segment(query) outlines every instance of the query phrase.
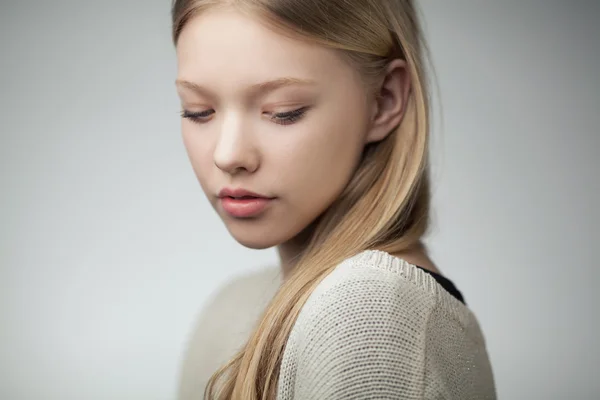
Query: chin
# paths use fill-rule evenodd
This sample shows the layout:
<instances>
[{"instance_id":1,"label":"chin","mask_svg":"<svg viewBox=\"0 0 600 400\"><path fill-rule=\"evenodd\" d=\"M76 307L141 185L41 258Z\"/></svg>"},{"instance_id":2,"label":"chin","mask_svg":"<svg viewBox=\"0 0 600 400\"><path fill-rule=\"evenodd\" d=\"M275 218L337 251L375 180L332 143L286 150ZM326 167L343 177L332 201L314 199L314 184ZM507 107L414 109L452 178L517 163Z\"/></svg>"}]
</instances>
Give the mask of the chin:
<instances>
[{"instance_id":1,"label":"chin","mask_svg":"<svg viewBox=\"0 0 600 400\"><path fill-rule=\"evenodd\" d=\"M266 249L277 246L288 241L297 234L294 230L281 230L281 227L266 226L259 224L256 225L249 221L240 223L232 222L230 221L226 226L231 236L240 244L248 248L258 250Z\"/></svg>"},{"instance_id":2,"label":"chin","mask_svg":"<svg viewBox=\"0 0 600 400\"><path fill-rule=\"evenodd\" d=\"M252 230L248 230L244 232L234 232L230 231L231 236L239 243L245 247L252 249L258 250L267 249L276 246L284 242L280 239L271 235L266 236L260 233L256 232L252 232Z\"/></svg>"},{"instance_id":3,"label":"chin","mask_svg":"<svg viewBox=\"0 0 600 400\"><path fill-rule=\"evenodd\" d=\"M275 241L256 240L256 238L248 238L246 237L242 238L234 236L233 237L236 241L245 247L256 250L261 250L270 248L276 246L281 242Z\"/></svg>"}]
</instances>

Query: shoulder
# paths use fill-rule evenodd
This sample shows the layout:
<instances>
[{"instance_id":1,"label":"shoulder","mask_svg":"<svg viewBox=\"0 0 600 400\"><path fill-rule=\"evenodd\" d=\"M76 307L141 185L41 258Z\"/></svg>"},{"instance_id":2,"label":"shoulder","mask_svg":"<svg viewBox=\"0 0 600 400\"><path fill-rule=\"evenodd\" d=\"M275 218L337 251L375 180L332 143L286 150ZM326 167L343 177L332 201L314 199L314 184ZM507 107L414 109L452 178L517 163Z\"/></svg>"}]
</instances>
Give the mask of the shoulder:
<instances>
[{"instance_id":1,"label":"shoulder","mask_svg":"<svg viewBox=\"0 0 600 400\"><path fill-rule=\"evenodd\" d=\"M395 323L400 319L405 323L409 320L412 325L423 326L434 309L440 309L451 317L457 319L464 324L469 324L470 310L447 292L430 274L403 260L392 256L384 252L371 250L363 252L340 263L317 287L304 306L299 319L308 319L339 318L363 312L381 314Z\"/></svg>"},{"instance_id":2,"label":"shoulder","mask_svg":"<svg viewBox=\"0 0 600 400\"><path fill-rule=\"evenodd\" d=\"M471 319L470 310L444 290L429 274L401 260L382 252L370 251L344 261L318 285L305 304L292 330L282 364L282 372L287 382L280 381L282 394L287 390L293 392L292 398L302 399L317 398L342 399L352 395L356 398L422 398L429 369L432 365L431 356L428 352L451 328L453 335L465 333ZM443 329L428 329L432 324ZM432 319L440 319L446 321L440 324Z\"/></svg>"},{"instance_id":3,"label":"shoulder","mask_svg":"<svg viewBox=\"0 0 600 400\"><path fill-rule=\"evenodd\" d=\"M183 400L202 398L207 381L214 372L231 358L247 338L253 326L280 284L281 277L279 269L275 267L269 267L232 278L217 288L209 297L196 318L195 325L192 329L186 341L182 365L180 365L178 399Z\"/></svg>"},{"instance_id":4,"label":"shoulder","mask_svg":"<svg viewBox=\"0 0 600 400\"><path fill-rule=\"evenodd\" d=\"M227 324L243 325L255 323L254 319L258 317L275 293L280 284L280 272L277 268L269 267L236 276L221 285L211 294L200 313L199 319L203 329L210 327L217 330L227 328Z\"/></svg>"}]
</instances>

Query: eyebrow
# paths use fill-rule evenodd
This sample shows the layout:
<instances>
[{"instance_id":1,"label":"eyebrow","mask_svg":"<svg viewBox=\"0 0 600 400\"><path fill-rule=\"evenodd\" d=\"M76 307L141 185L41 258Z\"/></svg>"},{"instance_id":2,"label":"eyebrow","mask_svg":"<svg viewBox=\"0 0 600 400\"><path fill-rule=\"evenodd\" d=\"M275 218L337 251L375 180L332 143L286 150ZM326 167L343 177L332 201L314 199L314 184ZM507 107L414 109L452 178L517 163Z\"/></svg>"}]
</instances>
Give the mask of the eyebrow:
<instances>
[{"instance_id":1,"label":"eyebrow","mask_svg":"<svg viewBox=\"0 0 600 400\"><path fill-rule=\"evenodd\" d=\"M260 95L282 87L297 85L308 86L317 84L312 80L303 79L292 77L282 77L276 79L255 84L249 87L248 91L252 97ZM214 94L209 90L196 83L185 80L177 79L175 83L179 86L189 89L197 93L211 95Z\"/></svg>"}]
</instances>

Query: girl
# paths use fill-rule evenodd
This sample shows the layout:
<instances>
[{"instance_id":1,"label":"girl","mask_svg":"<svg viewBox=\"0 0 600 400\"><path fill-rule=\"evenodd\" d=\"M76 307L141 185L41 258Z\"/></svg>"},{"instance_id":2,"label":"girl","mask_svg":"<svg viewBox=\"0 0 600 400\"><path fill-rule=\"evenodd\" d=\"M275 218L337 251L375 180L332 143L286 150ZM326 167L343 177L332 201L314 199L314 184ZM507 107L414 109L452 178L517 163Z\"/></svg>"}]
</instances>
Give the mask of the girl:
<instances>
[{"instance_id":1,"label":"girl","mask_svg":"<svg viewBox=\"0 0 600 400\"><path fill-rule=\"evenodd\" d=\"M475 317L452 282L443 276L428 256L422 239L428 224L429 204L428 157L429 101L424 70L425 46L412 0L175 0L172 7L173 35L178 64L177 89L182 105L182 135L189 157L203 191L233 237L244 246L259 249L277 246L283 281L241 349L211 377L204 393L205 399L267 400L350 399L495 399L495 387L483 336Z\"/></svg>"}]
</instances>

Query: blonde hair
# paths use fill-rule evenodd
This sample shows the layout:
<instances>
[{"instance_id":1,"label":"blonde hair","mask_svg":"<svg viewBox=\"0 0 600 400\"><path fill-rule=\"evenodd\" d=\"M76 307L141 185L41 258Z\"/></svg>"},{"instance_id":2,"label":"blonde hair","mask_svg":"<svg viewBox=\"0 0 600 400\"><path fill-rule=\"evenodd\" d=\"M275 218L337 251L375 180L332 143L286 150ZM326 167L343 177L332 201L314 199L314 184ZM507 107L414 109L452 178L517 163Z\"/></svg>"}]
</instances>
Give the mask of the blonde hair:
<instances>
[{"instance_id":1,"label":"blonde hair","mask_svg":"<svg viewBox=\"0 0 600 400\"><path fill-rule=\"evenodd\" d=\"M274 400L276 396L279 368L286 342L302 306L321 280L343 260L367 249L377 249L394 253L421 246L421 239L428 227L430 202L428 150L429 122L429 98L424 64L426 48L414 3L410 0L292 0L174 0L172 5L173 39L175 47L182 29L191 18L212 6L231 6L260 18L274 29L302 40L307 40L335 49L361 73L369 93L376 93L387 66L392 59L400 58L406 61L411 83L411 93L401 124L383 140L366 146L358 168L342 194L314 224L314 230L289 277L285 280L264 312L249 339L235 357L213 374L205 390L205 399Z\"/></svg>"}]
</instances>

